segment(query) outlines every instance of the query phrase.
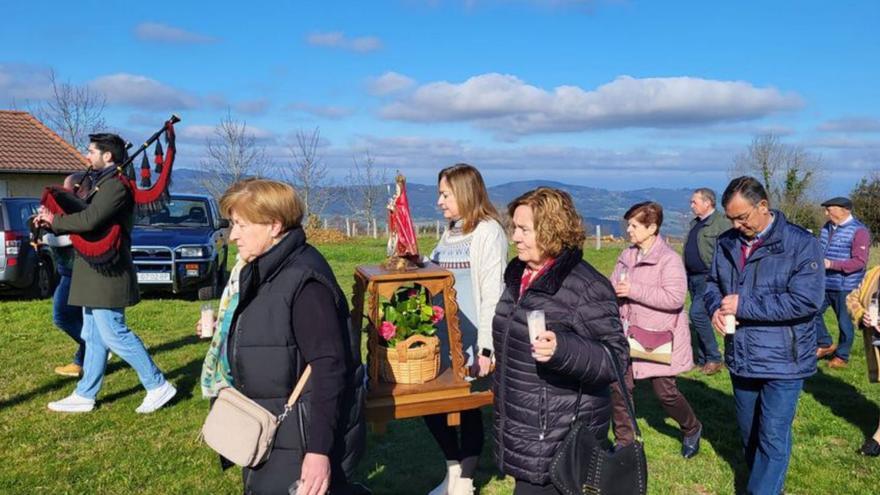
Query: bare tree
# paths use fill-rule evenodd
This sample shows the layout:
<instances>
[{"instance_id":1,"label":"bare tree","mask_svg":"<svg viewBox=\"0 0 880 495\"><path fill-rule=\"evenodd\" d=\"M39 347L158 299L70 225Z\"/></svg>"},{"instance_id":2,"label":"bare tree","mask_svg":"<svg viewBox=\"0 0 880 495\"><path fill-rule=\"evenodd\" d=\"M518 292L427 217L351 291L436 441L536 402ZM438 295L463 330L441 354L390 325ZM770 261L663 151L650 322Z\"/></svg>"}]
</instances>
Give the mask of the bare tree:
<instances>
[{"instance_id":1,"label":"bare tree","mask_svg":"<svg viewBox=\"0 0 880 495\"><path fill-rule=\"evenodd\" d=\"M814 200L821 177L822 163L821 156L810 153L798 146L784 144L773 133L754 137L746 151L736 156L734 160L733 175L740 175L744 174L757 176L763 183L773 204L778 208L793 222L812 229L818 228L822 221L821 212Z\"/></svg>"},{"instance_id":2,"label":"bare tree","mask_svg":"<svg viewBox=\"0 0 880 495\"><path fill-rule=\"evenodd\" d=\"M268 165L268 160L265 148L257 144L254 134L249 132L246 121L234 119L228 109L226 114L215 129L213 137L206 139L207 157L201 161L205 177L200 181L214 197L219 197L232 184L244 178L255 176L263 176Z\"/></svg>"},{"instance_id":3,"label":"bare tree","mask_svg":"<svg viewBox=\"0 0 880 495\"><path fill-rule=\"evenodd\" d=\"M49 78L52 88L52 95L48 100L34 105L30 109L35 116L78 150L84 151L88 145L88 135L102 130L107 126L103 116L103 112L106 105L106 97L101 93L94 90L87 86L78 86L71 83L59 81L54 70L50 70Z\"/></svg>"},{"instance_id":4,"label":"bare tree","mask_svg":"<svg viewBox=\"0 0 880 495\"><path fill-rule=\"evenodd\" d=\"M388 182L388 173L386 168L378 166L368 150L361 162L356 157L352 157L353 165L349 172L347 179L347 186L345 190L345 200L350 210L367 221L372 226L376 220L376 211L383 209L387 194L386 186Z\"/></svg>"},{"instance_id":5,"label":"bare tree","mask_svg":"<svg viewBox=\"0 0 880 495\"><path fill-rule=\"evenodd\" d=\"M319 154L320 134L320 129L316 126L311 133L307 133L302 130L298 130L295 136L296 142L288 147L292 156L292 163L281 171L284 178L296 188L305 205L304 218L309 219L311 215L320 216L329 201L330 195L330 186L327 176L327 168Z\"/></svg>"}]
</instances>

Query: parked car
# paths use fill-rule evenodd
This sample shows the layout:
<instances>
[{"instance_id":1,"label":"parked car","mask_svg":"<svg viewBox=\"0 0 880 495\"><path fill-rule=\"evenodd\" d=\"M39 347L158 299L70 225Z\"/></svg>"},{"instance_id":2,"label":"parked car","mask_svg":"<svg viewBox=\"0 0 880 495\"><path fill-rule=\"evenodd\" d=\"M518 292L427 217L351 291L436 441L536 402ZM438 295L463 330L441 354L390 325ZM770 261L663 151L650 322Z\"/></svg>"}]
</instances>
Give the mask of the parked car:
<instances>
[{"instance_id":1,"label":"parked car","mask_svg":"<svg viewBox=\"0 0 880 495\"><path fill-rule=\"evenodd\" d=\"M42 246L36 249L30 244L28 220L36 211L39 206L39 200L35 198L0 198L0 292L7 293L23 294L28 297L44 299L51 296L57 282L54 264L48 247Z\"/></svg>"},{"instance_id":2,"label":"parked car","mask_svg":"<svg viewBox=\"0 0 880 495\"><path fill-rule=\"evenodd\" d=\"M161 209L136 217L132 235L132 258L137 271L138 282L142 290L169 290L176 294L198 292L199 299L208 299L219 296L225 283L225 270L228 253L228 221L220 217L219 208L215 200L209 196L189 194L172 194L167 205Z\"/></svg>"}]
</instances>

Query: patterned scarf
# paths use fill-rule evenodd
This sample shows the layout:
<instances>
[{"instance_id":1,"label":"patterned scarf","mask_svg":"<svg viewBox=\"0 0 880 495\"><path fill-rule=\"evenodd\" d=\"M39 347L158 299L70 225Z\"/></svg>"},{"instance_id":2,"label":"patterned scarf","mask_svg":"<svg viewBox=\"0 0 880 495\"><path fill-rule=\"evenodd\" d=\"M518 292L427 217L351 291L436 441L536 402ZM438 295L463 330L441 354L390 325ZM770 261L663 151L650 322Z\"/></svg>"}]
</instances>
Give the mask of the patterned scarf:
<instances>
[{"instance_id":1,"label":"patterned scarf","mask_svg":"<svg viewBox=\"0 0 880 495\"><path fill-rule=\"evenodd\" d=\"M239 298L239 275L242 269L247 263L238 257L234 266L231 271L229 280L222 294L218 311L218 321L217 330L214 334L204 362L201 374L201 385L203 398L215 398L221 389L232 386L232 378L227 349L227 339Z\"/></svg>"}]
</instances>

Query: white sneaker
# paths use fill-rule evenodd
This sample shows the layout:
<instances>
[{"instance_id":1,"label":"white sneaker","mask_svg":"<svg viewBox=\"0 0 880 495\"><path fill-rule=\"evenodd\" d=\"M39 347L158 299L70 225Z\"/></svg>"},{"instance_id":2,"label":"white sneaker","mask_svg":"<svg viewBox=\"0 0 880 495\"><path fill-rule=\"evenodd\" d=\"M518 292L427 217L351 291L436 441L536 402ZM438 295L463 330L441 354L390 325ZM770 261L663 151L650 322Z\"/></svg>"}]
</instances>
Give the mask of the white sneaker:
<instances>
[{"instance_id":1,"label":"white sneaker","mask_svg":"<svg viewBox=\"0 0 880 495\"><path fill-rule=\"evenodd\" d=\"M48 409L58 412L66 412L70 413L83 412L91 412L94 408L95 400L86 398L78 395L75 391L72 394L65 398L48 404Z\"/></svg>"},{"instance_id":2,"label":"white sneaker","mask_svg":"<svg viewBox=\"0 0 880 495\"><path fill-rule=\"evenodd\" d=\"M447 467L447 472L446 476L440 484L431 491L430 491L428 495L447 495L453 493L453 489L461 474L461 464L457 461L446 461Z\"/></svg>"},{"instance_id":3,"label":"white sneaker","mask_svg":"<svg viewBox=\"0 0 880 495\"><path fill-rule=\"evenodd\" d=\"M154 412L163 406L175 396L177 391L175 387L170 382L166 381L163 385L152 390L147 391L146 395L141 405L136 410L137 413L145 414Z\"/></svg>"},{"instance_id":4,"label":"white sneaker","mask_svg":"<svg viewBox=\"0 0 880 495\"><path fill-rule=\"evenodd\" d=\"M449 493L452 495L474 495L475 490L472 478L458 478Z\"/></svg>"}]
</instances>

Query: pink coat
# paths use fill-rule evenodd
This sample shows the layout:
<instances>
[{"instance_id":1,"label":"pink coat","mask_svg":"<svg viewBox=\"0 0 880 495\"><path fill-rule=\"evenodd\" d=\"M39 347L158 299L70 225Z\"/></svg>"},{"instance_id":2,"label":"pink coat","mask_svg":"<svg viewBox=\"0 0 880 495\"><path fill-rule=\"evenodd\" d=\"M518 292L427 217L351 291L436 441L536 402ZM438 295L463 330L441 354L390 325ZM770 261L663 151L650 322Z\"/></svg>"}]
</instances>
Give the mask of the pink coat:
<instances>
[{"instance_id":1,"label":"pink coat","mask_svg":"<svg viewBox=\"0 0 880 495\"><path fill-rule=\"evenodd\" d=\"M685 269L681 256L672 249L660 236L643 259L637 263L638 248L633 245L622 252L617 261L610 281L615 285L619 282L621 272L625 267L631 287L629 297L624 299L619 299L621 318L626 319L632 324L650 330L673 330L673 352L671 365L639 361L633 361L633 373L635 379L663 376L673 376L690 370L693 366L693 359L688 318L684 306L687 289L687 281Z\"/></svg>"}]
</instances>

